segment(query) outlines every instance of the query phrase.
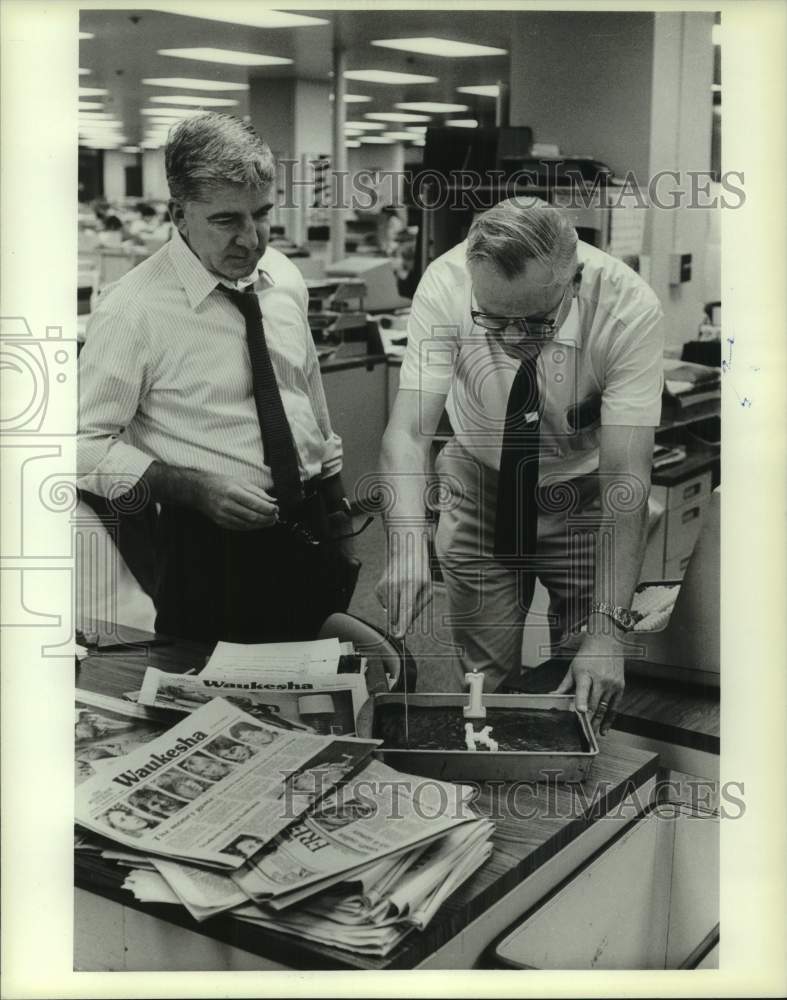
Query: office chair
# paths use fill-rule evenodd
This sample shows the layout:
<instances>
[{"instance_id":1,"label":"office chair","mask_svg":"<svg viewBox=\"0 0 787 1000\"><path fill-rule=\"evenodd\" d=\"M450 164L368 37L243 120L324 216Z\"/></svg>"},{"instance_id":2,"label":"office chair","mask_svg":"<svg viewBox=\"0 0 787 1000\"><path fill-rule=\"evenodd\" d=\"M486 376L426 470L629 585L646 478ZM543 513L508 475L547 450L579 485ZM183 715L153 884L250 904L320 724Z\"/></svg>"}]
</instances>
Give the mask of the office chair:
<instances>
[{"instance_id":1,"label":"office chair","mask_svg":"<svg viewBox=\"0 0 787 1000\"><path fill-rule=\"evenodd\" d=\"M367 674L373 676L376 671L383 670L388 691L403 691L406 678L407 691L411 693L415 691L417 675L417 668L415 660L406 649L403 642L391 636L364 620L345 613L335 613L328 617L319 631L318 638L336 638L340 641L352 641L357 652L368 659Z\"/></svg>"}]
</instances>

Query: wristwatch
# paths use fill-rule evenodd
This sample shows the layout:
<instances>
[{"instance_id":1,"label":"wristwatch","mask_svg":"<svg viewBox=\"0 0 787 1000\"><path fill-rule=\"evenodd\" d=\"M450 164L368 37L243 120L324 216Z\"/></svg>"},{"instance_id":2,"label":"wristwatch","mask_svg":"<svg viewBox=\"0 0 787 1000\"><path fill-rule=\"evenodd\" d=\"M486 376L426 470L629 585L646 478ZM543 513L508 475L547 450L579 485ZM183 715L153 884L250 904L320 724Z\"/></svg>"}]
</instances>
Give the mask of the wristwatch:
<instances>
[{"instance_id":1,"label":"wristwatch","mask_svg":"<svg viewBox=\"0 0 787 1000\"><path fill-rule=\"evenodd\" d=\"M352 517L352 508L349 499L345 496L344 496L330 507L328 511L329 514L334 514L341 513Z\"/></svg>"},{"instance_id":2,"label":"wristwatch","mask_svg":"<svg viewBox=\"0 0 787 1000\"><path fill-rule=\"evenodd\" d=\"M637 619L635 615L628 609L610 604L606 602L596 602L591 606L588 618L595 613L602 614L610 618L622 631L627 632L631 631L636 623Z\"/></svg>"}]
</instances>

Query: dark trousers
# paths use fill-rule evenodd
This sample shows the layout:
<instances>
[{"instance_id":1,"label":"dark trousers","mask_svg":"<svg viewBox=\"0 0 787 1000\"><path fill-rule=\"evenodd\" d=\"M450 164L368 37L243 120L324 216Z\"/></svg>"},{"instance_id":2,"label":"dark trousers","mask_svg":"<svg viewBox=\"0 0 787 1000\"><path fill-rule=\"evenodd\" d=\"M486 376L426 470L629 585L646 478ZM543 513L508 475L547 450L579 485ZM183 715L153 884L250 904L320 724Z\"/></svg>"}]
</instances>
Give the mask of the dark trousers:
<instances>
[{"instance_id":1,"label":"dark trousers","mask_svg":"<svg viewBox=\"0 0 787 1000\"><path fill-rule=\"evenodd\" d=\"M302 534L283 524L249 532L224 530L199 513L183 508L163 506L158 520L156 553L157 581L155 596L157 632L203 641L264 642L314 639L325 618L335 610L344 610L338 588L341 569L337 546L327 540L327 523L321 497L317 493L299 513L298 520L323 542L319 545L308 544Z\"/></svg>"}]
</instances>

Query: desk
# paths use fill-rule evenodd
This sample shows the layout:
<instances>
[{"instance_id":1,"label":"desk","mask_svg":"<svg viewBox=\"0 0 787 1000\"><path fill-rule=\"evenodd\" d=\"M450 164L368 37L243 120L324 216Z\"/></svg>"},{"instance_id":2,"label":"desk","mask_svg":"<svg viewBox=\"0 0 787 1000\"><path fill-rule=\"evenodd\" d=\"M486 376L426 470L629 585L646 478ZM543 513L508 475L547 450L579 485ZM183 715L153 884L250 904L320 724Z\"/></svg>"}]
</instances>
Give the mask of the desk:
<instances>
[{"instance_id":1,"label":"desk","mask_svg":"<svg viewBox=\"0 0 787 1000\"><path fill-rule=\"evenodd\" d=\"M159 969L352 969L473 968L492 941L607 841L649 803L656 783L658 755L614 741L604 739L590 778L578 786L482 786L477 805L480 814L495 819L494 853L484 866L449 898L425 932L414 931L385 959L369 959L256 928L221 915L198 926L182 907L139 903L121 886L125 873L112 863L79 853L74 863L77 892L75 923L75 966L81 970L108 969L148 970ZM147 665L176 673L203 666L210 647L181 641L156 647L91 654L79 665L77 687L118 696L139 686Z\"/></svg>"}]
</instances>

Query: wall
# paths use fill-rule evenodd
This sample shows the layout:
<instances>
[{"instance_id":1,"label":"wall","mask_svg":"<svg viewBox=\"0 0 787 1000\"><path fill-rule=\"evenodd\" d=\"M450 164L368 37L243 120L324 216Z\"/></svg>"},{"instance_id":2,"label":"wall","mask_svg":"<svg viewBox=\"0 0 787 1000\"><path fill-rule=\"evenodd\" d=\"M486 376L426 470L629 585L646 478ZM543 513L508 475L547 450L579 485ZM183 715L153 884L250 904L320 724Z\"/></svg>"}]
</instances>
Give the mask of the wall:
<instances>
[{"instance_id":1,"label":"wall","mask_svg":"<svg viewBox=\"0 0 787 1000\"><path fill-rule=\"evenodd\" d=\"M710 170L711 126L711 85L713 77L712 13L582 13L534 12L517 15L511 49L511 124L533 127L535 141L556 142L564 154L592 155L608 164L619 177L632 170L643 187L661 170L696 171ZM706 247L717 222L710 217L710 210L682 208L671 210L649 208L645 236L645 251L649 258L648 279L665 308L667 343L673 347L695 336L704 302L718 297L717 249ZM674 252L693 254L693 281L671 289L668 280L669 256Z\"/></svg>"},{"instance_id":2,"label":"wall","mask_svg":"<svg viewBox=\"0 0 787 1000\"><path fill-rule=\"evenodd\" d=\"M137 154L124 153L117 150L106 150L104 157L104 196L109 202L125 200L126 196L125 166L134 166L137 162Z\"/></svg>"},{"instance_id":3,"label":"wall","mask_svg":"<svg viewBox=\"0 0 787 1000\"><path fill-rule=\"evenodd\" d=\"M687 196L691 185L685 171L710 171L712 117L711 86L713 75L713 47L710 40L714 14L660 13L654 16L654 52L649 174L652 179L662 170L681 171L683 176L675 188ZM704 303L719 298L718 251L715 233L718 228L718 209L692 208L667 209L655 207L649 213L647 238L651 260L649 282L660 298L665 314L667 345L676 346L695 336ZM669 256L672 252L693 254L693 280L674 288L670 287L668 279ZM661 199L670 204L671 195Z\"/></svg>"},{"instance_id":4,"label":"wall","mask_svg":"<svg viewBox=\"0 0 787 1000\"><path fill-rule=\"evenodd\" d=\"M630 169L645 176L649 165L649 113L652 79L654 17L651 13L530 12L516 15L511 45L510 124L532 127L535 141L557 143L564 154L591 155L606 162L620 176Z\"/></svg>"},{"instance_id":5,"label":"wall","mask_svg":"<svg viewBox=\"0 0 787 1000\"><path fill-rule=\"evenodd\" d=\"M166 179L163 148L155 150L143 150L142 158L143 198L150 200L169 200L169 191Z\"/></svg>"},{"instance_id":6,"label":"wall","mask_svg":"<svg viewBox=\"0 0 787 1000\"><path fill-rule=\"evenodd\" d=\"M351 177L360 171L368 172L379 169L386 175L376 189L381 204L391 204L401 199L401 178L404 168L404 147L400 142L391 145L373 144L363 144L359 147L347 149L348 170ZM362 205L368 204L372 197L368 190L375 187L370 177L366 176L360 180L358 195Z\"/></svg>"}]
</instances>

